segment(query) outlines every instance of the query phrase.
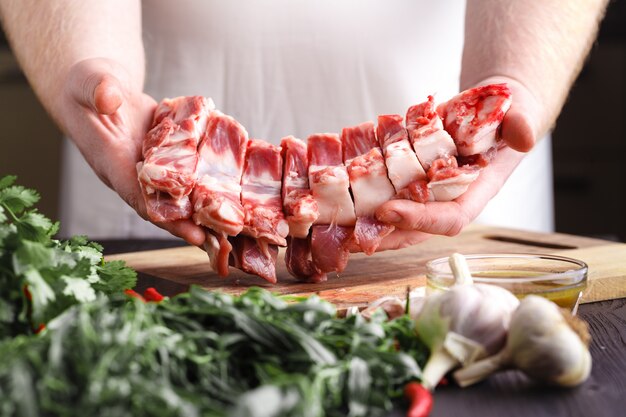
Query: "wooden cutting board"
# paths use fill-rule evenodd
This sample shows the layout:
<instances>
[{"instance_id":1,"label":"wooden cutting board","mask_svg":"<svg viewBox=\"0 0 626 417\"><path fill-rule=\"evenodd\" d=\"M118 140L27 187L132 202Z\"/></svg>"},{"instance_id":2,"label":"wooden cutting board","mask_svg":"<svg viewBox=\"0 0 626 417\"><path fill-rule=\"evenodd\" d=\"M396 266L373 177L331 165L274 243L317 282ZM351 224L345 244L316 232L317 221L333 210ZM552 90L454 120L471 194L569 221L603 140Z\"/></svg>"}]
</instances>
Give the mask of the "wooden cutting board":
<instances>
[{"instance_id":1,"label":"wooden cutting board","mask_svg":"<svg viewBox=\"0 0 626 417\"><path fill-rule=\"evenodd\" d=\"M108 256L107 260L121 259L136 270L147 275L172 281L185 286L193 284L200 285L209 290L218 290L233 294L240 294L250 286L259 286L280 294L305 295L317 294L341 308L349 306L363 306L384 295L396 295L403 298L408 286L412 289L425 286L425 261L458 252L465 254L479 253L549 253L572 257L585 261L589 266L589 284L581 302L589 302L626 297L626 244L563 234L547 234L500 228L472 225L456 237L434 237L418 245L400 250L377 253L371 256L353 254L345 271L338 276L330 275L327 282L316 284L301 283L294 279L287 271L283 261L284 251L280 251L277 266L278 284L272 285L261 279L232 268L229 278L222 278L211 271L206 254L198 248L186 247L120 254Z\"/></svg>"}]
</instances>

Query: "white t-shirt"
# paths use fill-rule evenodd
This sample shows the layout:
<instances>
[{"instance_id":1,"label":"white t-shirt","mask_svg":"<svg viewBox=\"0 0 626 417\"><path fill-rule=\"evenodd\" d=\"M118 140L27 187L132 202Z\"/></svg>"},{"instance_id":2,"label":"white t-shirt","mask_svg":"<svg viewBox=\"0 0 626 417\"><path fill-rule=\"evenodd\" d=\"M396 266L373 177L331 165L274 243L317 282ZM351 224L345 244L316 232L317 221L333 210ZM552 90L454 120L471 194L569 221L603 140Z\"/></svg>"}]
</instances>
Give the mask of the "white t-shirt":
<instances>
[{"instance_id":1,"label":"white t-shirt","mask_svg":"<svg viewBox=\"0 0 626 417\"><path fill-rule=\"evenodd\" d=\"M397 0L386 2L371 0L327 0L309 1L283 0L257 1L151 0L143 2L143 35L147 59L146 92L157 100L183 95L203 95L212 97L219 109L233 116L245 126L251 136L277 144L283 136L290 134L303 138L315 132L338 132L344 127L375 119L380 114L397 113L403 115L409 106L425 100L428 94L435 94L439 101L448 99L458 92L464 25L464 3L457 0L433 1ZM166 237L171 235L143 220L114 193L98 181L73 145L66 143L61 216L64 234L87 234L93 238ZM538 230L552 230L550 157L548 140L536 151L532 152L479 219L484 222Z\"/></svg>"}]
</instances>

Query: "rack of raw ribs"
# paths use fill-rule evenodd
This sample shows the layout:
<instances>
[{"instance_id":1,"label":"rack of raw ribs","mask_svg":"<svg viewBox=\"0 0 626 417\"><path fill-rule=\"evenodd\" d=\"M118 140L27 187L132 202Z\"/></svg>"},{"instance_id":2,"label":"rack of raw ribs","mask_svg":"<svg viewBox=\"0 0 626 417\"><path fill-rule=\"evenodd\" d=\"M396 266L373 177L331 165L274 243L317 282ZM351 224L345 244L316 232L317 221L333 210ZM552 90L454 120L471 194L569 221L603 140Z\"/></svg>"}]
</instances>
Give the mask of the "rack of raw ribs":
<instances>
[{"instance_id":1,"label":"rack of raw ribs","mask_svg":"<svg viewBox=\"0 0 626 417\"><path fill-rule=\"evenodd\" d=\"M279 246L286 246L285 261L290 273L303 281L322 282L330 272L340 273L346 267L351 250L374 254L384 237L391 233L395 227L376 220L375 209L390 199L409 199L420 202L453 200L463 194L496 153L499 144L498 129L511 103L511 93L506 84L493 84L467 90L436 107L433 97L408 109L405 124L401 115L380 115L376 124L369 122L343 129L341 133L311 134L306 142L292 136L283 137L279 147L258 139L249 139L247 131L235 119L216 110L212 100L199 96L164 99L155 110L153 125L143 143L143 161L137 165L138 175L150 218L157 223L189 218L206 229L205 249L213 269L222 276L228 276L230 266L261 277L272 283L276 283L276 262Z\"/></svg>"}]
</instances>

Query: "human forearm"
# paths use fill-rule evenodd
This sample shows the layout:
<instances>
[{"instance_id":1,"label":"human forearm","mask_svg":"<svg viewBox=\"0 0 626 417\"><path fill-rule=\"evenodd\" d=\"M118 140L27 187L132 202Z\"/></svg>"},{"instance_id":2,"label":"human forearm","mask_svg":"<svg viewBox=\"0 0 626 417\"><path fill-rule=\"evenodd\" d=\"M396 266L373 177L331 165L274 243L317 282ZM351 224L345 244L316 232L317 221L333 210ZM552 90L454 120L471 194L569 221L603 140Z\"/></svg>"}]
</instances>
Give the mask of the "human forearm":
<instances>
[{"instance_id":1,"label":"human forearm","mask_svg":"<svg viewBox=\"0 0 626 417\"><path fill-rule=\"evenodd\" d=\"M487 0L467 0L465 43L462 66L461 90L492 77L508 77L521 83L529 92L536 102L534 108L536 114L531 116L535 135L542 135L552 126L562 107L570 87L577 75L596 35L598 24L606 8L607 0L537 0L515 1Z\"/></svg>"},{"instance_id":2,"label":"human forearm","mask_svg":"<svg viewBox=\"0 0 626 417\"><path fill-rule=\"evenodd\" d=\"M96 1L90 0L60 0L48 1L26 0L0 0L0 16L15 54L28 79L42 102L57 121L63 125L62 109L63 105L63 90L71 67L78 62L89 58L102 57L118 65L110 65L109 70L130 89L142 90L144 75L144 57L141 36L141 10L139 1L121 0Z\"/></svg>"}]
</instances>

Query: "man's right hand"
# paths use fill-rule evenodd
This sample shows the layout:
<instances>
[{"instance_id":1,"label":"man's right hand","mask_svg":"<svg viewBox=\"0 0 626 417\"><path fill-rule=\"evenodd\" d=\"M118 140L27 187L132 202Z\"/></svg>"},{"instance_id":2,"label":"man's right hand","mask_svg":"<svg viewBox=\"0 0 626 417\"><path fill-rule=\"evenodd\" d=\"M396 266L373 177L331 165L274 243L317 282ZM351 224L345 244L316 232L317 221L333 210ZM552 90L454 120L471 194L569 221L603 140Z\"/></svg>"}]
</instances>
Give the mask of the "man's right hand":
<instances>
[{"instance_id":1,"label":"man's right hand","mask_svg":"<svg viewBox=\"0 0 626 417\"><path fill-rule=\"evenodd\" d=\"M112 189L143 218L148 220L146 208L137 177L136 165L142 158L142 142L151 122L156 103L154 99L142 92L130 82L129 77L123 67L111 60L100 58L92 58L75 63L70 69L59 101L60 107L59 111L60 121L66 132L73 140L86 160L101 180ZM205 235L202 229L190 220L182 220L168 223L155 223L160 227L185 240L192 245L200 246L204 243Z\"/></svg>"}]
</instances>

